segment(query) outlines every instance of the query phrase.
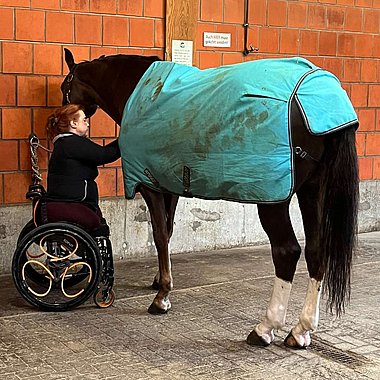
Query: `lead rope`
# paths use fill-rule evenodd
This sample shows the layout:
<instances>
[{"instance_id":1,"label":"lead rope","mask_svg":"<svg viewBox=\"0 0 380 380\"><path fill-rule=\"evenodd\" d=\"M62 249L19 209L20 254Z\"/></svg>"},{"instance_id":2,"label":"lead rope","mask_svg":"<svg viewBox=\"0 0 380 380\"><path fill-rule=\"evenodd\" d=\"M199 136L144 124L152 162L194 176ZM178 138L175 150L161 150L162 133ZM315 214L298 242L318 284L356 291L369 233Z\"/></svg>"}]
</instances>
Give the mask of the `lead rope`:
<instances>
[{"instance_id":1,"label":"lead rope","mask_svg":"<svg viewBox=\"0 0 380 380\"><path fill-rule=\"evenodd\" d=\"M41 184L42 180L42 176L38 164L38 159L37 150L39 147L50 153L53 152L40 144L38 136L33 133L29 137L31 159L32 179L32 183L29 187L26 197L31 200L35 203L45 192L45 190Z\"/></svg>"}]
</instances>

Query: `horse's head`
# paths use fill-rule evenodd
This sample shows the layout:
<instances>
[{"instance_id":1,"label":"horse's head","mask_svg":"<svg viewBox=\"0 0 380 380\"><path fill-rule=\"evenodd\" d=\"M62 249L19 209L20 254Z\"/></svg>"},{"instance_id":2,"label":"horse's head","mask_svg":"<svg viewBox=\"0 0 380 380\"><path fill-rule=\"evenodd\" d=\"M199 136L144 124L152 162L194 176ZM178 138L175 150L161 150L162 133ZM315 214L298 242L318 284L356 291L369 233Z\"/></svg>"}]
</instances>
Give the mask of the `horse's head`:
<instances>
[{"instance_id":1,"label":"horse's head","mask_svg":"<svg viewBox=\"0 0 380 380\"><path fill-rule=\"evenodd\" d=\"M69 70L68 74L61 85L61 89L63 96L62 104L65 105L71 103L82 104L85 108L85 113L87 117L91 117L96 111L98 107L97 95L93 88L88 84L89 82L85 79L88 74L85 70L81 70L81 66L86 62L78 64L74 62L74 58L70 50L65 48L65 60Z\"/></svg>"}]
</instances>

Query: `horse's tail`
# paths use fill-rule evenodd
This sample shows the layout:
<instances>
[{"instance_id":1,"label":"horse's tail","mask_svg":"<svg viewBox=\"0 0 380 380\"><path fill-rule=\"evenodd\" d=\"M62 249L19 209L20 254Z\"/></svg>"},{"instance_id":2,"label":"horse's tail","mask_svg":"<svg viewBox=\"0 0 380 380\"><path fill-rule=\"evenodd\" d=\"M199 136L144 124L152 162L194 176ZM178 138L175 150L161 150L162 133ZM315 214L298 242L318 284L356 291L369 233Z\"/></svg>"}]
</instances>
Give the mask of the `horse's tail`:
<instances>
[{"instance_id":1,"label":"horse's tail","mask_svg":"<svg viewBox=\"0 0 380 380\"><path fill-rule=\"evenodd\" d=\"M356 245L358 202L359 202L359 185L358 166L355 139L355 131L357 125L332 134L326 138L324 161L324 176L321 207L321 215L322 219L320 236L323 261L325 272L323 286L324 292L328 294L327 306L331 312L335 311L338 316L344 313L346 304L350 297L350 283L353 253Z\"/></svg>"}]
</instances>

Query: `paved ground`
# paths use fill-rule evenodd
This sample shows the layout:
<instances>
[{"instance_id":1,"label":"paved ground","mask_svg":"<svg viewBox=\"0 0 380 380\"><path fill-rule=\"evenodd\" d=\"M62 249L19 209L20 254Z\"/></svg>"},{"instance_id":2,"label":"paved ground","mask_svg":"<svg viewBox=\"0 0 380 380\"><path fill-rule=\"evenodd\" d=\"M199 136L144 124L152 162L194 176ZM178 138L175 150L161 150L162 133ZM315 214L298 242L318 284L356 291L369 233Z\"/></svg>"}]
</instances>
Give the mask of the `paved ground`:
<instances>
[{"instance_id":1,"label":"paved ground","mask_svg":"<svg viewBox=\"0 0 380 380\"><path fill-rule=\"evenodd\" d=\"M297 321L306 289L307 277L304 262L300 262L292 294L285 331L278 332L275 343L268 348L249 347L245 342L245 338L264 313L271 290L273 269L267 246L180 255L173 256L173 268L175 287L171 297L173 308L169 314L162 316L150 316L146 311L155 293L148 287L156 271L156 260L152 258L117 263L116 284L117 300L111 309L99 310L90 302L73 311L62 313L44 313L29 307L16 292L9 276L0 276L0 379L79 379L246 379L380 379L380 294L378 290L380 281L380 232L360 235L360 248L355 261L351 304L343 318L336 320L322 310L320 328L313 336L313 346L307 350L293 351L284 347L282 340Z\"/></svg>"}]
</instances>

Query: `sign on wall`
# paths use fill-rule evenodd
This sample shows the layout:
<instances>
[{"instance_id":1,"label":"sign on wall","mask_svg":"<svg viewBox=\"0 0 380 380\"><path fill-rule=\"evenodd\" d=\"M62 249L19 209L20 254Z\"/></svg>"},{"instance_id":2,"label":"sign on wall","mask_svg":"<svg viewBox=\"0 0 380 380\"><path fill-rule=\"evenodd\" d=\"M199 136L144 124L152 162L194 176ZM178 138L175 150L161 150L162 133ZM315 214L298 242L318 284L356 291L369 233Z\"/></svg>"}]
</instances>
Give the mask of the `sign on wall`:
<instances>
[{"instance_id":1,"label":"sign on wall","mask_svg":"<svg viewBox=\"0 0 380 380\"><path fill-rule=\"evenodd\" d=\"M185 40L172 40L172 62L178 63L190 66L192 66L193 60L193 41Z\"/></svg>"},{"instance_id":2,"label":"sign on wall","mask_svg":"<svg viewBox=\"0 0 380 380\"><path fill-rule=\"evenodd\" d=\"M203 46L208 47L206 46L213 47L230 47L231 45L231 33L220 33L208 32L204 32L203 37Z\"/></svg>"}]
</instances>

